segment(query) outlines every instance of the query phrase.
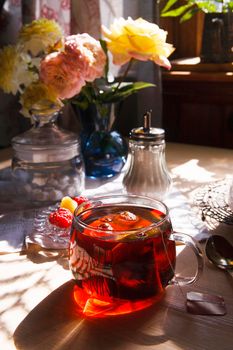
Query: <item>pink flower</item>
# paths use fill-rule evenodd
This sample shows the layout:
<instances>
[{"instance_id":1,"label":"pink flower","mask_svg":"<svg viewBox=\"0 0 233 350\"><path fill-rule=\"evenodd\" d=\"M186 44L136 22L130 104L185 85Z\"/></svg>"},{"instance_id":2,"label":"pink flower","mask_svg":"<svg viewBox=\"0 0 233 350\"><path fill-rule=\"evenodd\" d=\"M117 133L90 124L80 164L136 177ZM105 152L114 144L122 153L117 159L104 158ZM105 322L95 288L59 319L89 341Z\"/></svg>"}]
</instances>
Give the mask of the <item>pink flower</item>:
<instances>
[{"instance_id":1,"label":"pink flower","mask_svg":"<svg viewBox=\"0 0 233 350\"><path fill-rule=\"evenodd\" d=\"M44 60L41 61L40 68L40 77L43 82L54 90L57 94L60 99L70 98L79 93L85 84L85 80L81 70L85 66L81 64L82 60L80 62L75 60L64 52L55 52L46 56Z\"/></svg>"},{"instance_id":2,"label":"pink flower","mask_svg":"<svg viewBox=\"0 0 233 350\"><path fill-rule=\"evenodd\" d=\"M69 61L74 67L77 70L85 77L86 72L88 69L89 65L93 64L92 63L91 56L90 52L85 49L79 40L78 41L77 35L71 35L73 36L69 36L65 39L64 46L64 53L66 54L67 58Z\"/></svg>"},{"instance_id":3,"label":"pink flower","mask_svg":"<svg viewBox=\"0 0 233 350\"><path fill-rule=\"evenodd\" d=\"M99 42L89 35L85 33L81 34L73 35L67 37L65 40L65 52L69 55L74 57L78 57L83 60L86 64L86 68L83 72L84 78L85 80L90 82L102 76L104 69L106 61L106 56Z\"/></svg>"},{"instance_id":4,"label":"pink flower","mask_svg":"<svg viewBox=\"0 0 233 350\"><path fill-rule=\"evenodd\" d=\"M40 66L40 77L43 82L50 87L57 93L59 98L63 99L72 97L80 92L86 81L92 81L99 77L101 77L103 73L106 60L105 54L99 42L87 34L79 34L68 36L65 40L64 47L64 51L51 53L42 60Z\"/></svg>"}]
</instances>

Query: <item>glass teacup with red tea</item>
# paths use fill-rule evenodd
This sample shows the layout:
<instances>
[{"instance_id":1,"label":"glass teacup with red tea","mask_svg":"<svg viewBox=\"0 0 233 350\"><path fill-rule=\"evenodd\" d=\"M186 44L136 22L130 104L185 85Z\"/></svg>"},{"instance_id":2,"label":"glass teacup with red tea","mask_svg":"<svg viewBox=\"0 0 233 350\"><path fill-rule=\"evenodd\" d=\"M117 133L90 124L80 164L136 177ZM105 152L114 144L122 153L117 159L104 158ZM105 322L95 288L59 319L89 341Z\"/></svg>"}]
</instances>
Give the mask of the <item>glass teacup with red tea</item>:
<instances>
[{"instance_id":1,"label":"glass teacup with red tea","mask_svg":"<svg viewBox=\"0 0 233 350\"><path fill-rule=\"evenodd\" d=\"M194 283L202 270L202 254L195 242L187 235L180 233L174 233L172 227L168 209L164 203L154 199L132 195L114 195L94 198L78 207L75 213L71 232L70 249L70 267L76 282L74 290L74 299L85 316L102 317L130 313L147 307L160 300L164 293L166 286L175 282L176 249L175 240L181 241L192 248L198 260L196 275L190 279L178 277L180 284L187 284Z\"/></svg>"}]
</instances>

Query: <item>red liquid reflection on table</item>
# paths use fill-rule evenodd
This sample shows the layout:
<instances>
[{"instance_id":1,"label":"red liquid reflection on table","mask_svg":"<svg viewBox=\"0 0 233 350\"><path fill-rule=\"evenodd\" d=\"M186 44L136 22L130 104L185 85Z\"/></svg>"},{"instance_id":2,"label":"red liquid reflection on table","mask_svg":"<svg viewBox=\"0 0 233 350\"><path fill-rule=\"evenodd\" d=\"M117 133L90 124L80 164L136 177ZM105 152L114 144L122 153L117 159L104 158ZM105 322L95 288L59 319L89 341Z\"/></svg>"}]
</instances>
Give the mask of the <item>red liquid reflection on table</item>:
<instances>
[{"instance_id":1,"label":"red liquid reflection on table","mask_svg":"<svg viewBox=\"0 0 233 350\"><path fill-rule=\"evenodd\" d=\"M87 226L74 224L71 236L70 255L70 267L76 280L76 285L74 289L74 298L85 316L100 317L125 314L140 310L160 300L167 285L174 275L175 261L175 242L169 239L171 232L171 224L169 220L162 212L150 208L131 205L109 206L93 208L84 212L82 219Z\"/></svg>"}]
</instances>

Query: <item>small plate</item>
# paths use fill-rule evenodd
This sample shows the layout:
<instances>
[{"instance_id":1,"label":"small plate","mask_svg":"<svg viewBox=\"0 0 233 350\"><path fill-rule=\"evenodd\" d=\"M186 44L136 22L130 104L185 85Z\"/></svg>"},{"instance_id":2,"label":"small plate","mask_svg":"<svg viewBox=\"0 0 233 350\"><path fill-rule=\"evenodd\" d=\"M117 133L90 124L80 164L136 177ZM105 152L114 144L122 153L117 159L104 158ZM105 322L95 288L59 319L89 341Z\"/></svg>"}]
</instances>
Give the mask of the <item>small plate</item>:
<instances>
[{"instance_id":1,"label":"small plate","mask_svg":"<svg viewBox=\"0 0 233 350\"><path fill-rule=\"evenodd\" d=\"M26 237L25 241L27 248L29 244L36 244L46 249L55 249L57 250L62 249L66 249L69 247L70 233L71 227L65 229L59 228L54 225L50 224L49 220L49 216L51 212L55 211L58 207L58 205L55 206L51 206L39 212L34 221L33 231Z\"/></svg>"}]
</instances>

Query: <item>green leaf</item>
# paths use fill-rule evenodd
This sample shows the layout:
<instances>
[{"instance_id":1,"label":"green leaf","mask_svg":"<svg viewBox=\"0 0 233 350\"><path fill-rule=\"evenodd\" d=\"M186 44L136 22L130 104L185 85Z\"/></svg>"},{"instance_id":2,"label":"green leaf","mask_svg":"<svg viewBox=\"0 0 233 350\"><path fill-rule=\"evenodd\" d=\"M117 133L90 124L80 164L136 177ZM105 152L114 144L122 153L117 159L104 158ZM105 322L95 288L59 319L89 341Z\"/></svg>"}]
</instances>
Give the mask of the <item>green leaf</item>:
<instances>
[{"instance_id":1,"label":"green leaf","mask_svg":"<svg viewBox=\"0 0 233 350\"><path fill-rule=\"evenodd\" d=\"M126 91L134 89L133 90L135 91L143 89L149 87L155 87L156 85L152 83L144 82L130 82L128 83L123 83L121 88L119 88L119 91Z\"/></svg>"},{"instance_id":2,"label":"green leaf","mask_svg":"<svg viewBox=\"0 0 233 350\"><path fill-rule=\"evenodd\" d=\"M105 40L100 39L99 42L100 40L100 44L102 48L105 53L106 57L106 62L104 71L104 75L107 81L108 77L109 67L109 65L108 51L107 44Z\"/></svg>"},{"instance_id":3,"label":"green leaf","mask_svg":"<svg viewBox=\"0 0 233 350\"><path fill-rule=\"evenodd\" d=\"M113 92L111 91L105 93L101 95L101 99L106 102L118 102L135 93L142 89L150 87L155 87L155 85L151 83L143 82L136 82L134 83L128 83L122 87L118 89L117 89L116 93L114 90Z\"/></svg>"},{"instance_id":4,"label":"green leaf","mask_svg":"<svg viewBox=\"0 0 233 350\"><path fill-rule=\"evenodd\" d=\"M233 10L233 1L225 0L186 0L186 4L180 6L177 4L177 0L167 0L167 2L161 13L161 17L176 17L181 16L181 22L187 21L189 19L196 13L192 12L188 9L203 11L205 13L213 13L217 12L222 13L232 12ZM175 4L176 8L171 9ZM217 4L220 4L220 10Z\"/></svg>"},{"instance_id":5,"label":"green leaf","mask_svg":"<svg viewBox=\"0 0 233 350\"><path fill-rule=\"evenodd\" d=\"M162 13L163 13L169 10L178 0L168 0L167 4L165 5L161 12Z\"/></svg>"},{"instance_id":6,"label":"green leaf","mask_svg":"<svg viewBox=\"0 0 233 350\"><path fill-rule=\"evenodd\" d=\"M87 85L82 88L82 93L86 98L89 102L91 102L94 96L93 90L94 89L89 86Z\"/></svg>"},{"instance_id":7,"label":"green leaf","mask_svg":"<svg viewBox=\"0 0 233 350\"><path fill-rule=\"evenodd\" d=\"M112 103L119 102L123 100L127 97L137 92L142 89L150 87L155 87L155 85L151 83L145 82L126 82L122 83L120 87L118 87L118 83L116 83L105 85L103 90L99 89L101 82L102 84L102 79L99 79L98 83L98 88L91 83L87 84L86 86L82 88L81 92L73 98L71 100L73 104L75 104L84 110L91 104L95 104L99 108L103 108L108 103Z\"/></svg>"},{"instance_id":8,"label":"green leaf","mask_svg":"<svg viewBox=\"0 0 233 350\"><path fill-rule=\"evenodd\" d=\"M189 4L181 6L180 7L173 10L171 10L165 13L162 13L161 17L177 17L182 15L188 10L192 7L193 7L193 4Z\"/></svg>"},{"instance_id":9,"label":"green leaf","mask_svg":"<svg viewBox=\"0 0 233 350\"><path fill-rule=\"evenodd\" d=\"M76 105L83 110L86 110L88 108L89 104L90 103L86 100L81 101L79 100L72 100L72 103Z\"/></svg>"},{"instance_id":10,"label":"green leaf","mask_svg":"<svg viewBox=\"0 0 233 350\"><path fill-rule=\"evenodd\" d=\"M196 14L198 12L198 8L192 8L189 10L181 17L180 22L182 23L192 18L194 14Z\"/></svg>"},{"instance_id":11,"label":"green leaf","mask_svg":"<svg viewBox=\"0 0 233 350\"><path fill-rule=\"evenodd\" d=\"M105 40L101 39L99 39L100 44L102 48L106 55L107 55L108 49L107 48L107 44Z\"/></svg>"},{"instance_id":12,"label":"green leaf","mask_svg":"<svg viewBox=\"0 0 233 350\"><path fill-rule=\"evenodd\" d=\"M202 10L204 12L209 13L213 13L217 12L217 8L216 4L212 3L211 3L208 1L199 1L197 4L198 8Z\"/></svg>"}]
</instances>

